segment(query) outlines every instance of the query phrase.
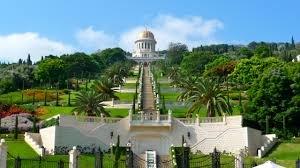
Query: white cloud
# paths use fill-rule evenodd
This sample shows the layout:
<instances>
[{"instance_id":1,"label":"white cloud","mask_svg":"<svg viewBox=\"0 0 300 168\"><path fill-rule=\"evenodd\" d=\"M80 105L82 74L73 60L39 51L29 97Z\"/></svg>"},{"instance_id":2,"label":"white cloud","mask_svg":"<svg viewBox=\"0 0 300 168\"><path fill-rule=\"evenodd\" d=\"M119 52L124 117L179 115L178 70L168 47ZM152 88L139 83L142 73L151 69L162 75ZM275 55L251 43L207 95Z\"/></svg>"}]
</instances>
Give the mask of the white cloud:
<instances>
[{"instance_id":1,"label":"white cloud","mask_svg":"<svg viewBox=\"0 0 300 168\"><path fill-rule=\"evenodd\" d=\"M74 52L74 48L61 42L50 40L48 38L42 37L37 33L29 32L25 32L27 33L18 33L1 36L0 34L0 60L2 61L6 61L15 62L20 58L25 59L29 53L31 54L31 58L34 62L35 61L39 60L42 56L53 54L54 55L59 55L67 53L71 53Z\"/></svg>"},{"instance_id":2,"label":"white cloud","mask_svg":"<svg viewBox=\"0 0 300 168\"><path fill-rule=\"evenodd\" d=\"M134 42L136 39L139 32L144 30L146 28L142 25L138 25L116 35L109 34L101 30L96 30L91 26L80 30L76 32L75 37L78 43L75 48L71 46L58 41L51 40L45 37L40 36L38 33L32 32L19 33L4 35L0 36L0 61L7 61L14 62L21 58L26 58L28 53L32 55L32 60L37 61L42 56L51 54L55 55L59 55L67 53L71 53L77 50L84 51L92 51L119 46L124 49L129 51L133 51ZM170 42L179 42L184 43L191 47L199 46L201 44L205 44L218 43L219 41L216 37L216 32L223 28L223 24L220 20L214 19L204 19L200 16L177 17L170 15L159 15L148 22L147 30L148 29L153 32L157 41L157 49L167 49Z\"/></svg>"},{"instance_id":3,"label":"white cloud","mask_svg":"<svg viewBox=\"0 0 300 168\"><path fill-rule=\"evenodd\" d=\"M153 32L157 41L157 49L167 49L170 42L179 42L187 44L189 47L193 47L198 46L202 44L210 44L220 42L216 39L215 35L217 31L223 28L223 24L220 20L214 19L204 19L200 16L175 17L171 15L159 15L149 22L147 29ZM129 51L133 51L134 42L136 39L139 32L145 30L145 27L141 25L137 25L124 32L119 35L119 37L106 33L102 30L96 30L91 26L81 30L76 33L76 38L80 45L86 47L86 49L93 50L102 49L120 46L122 48Z\"/></svg>"},{"instance_id":4,"label":"white cloud","mask_svg":"<svg viewBox=\"0 0 300 168\"><path fill-rule=\"evenodd\" d=\"M179 42L184 43L191 47L199 46L200 44L204 44L219 43L215 36L215 33L219 30L223 28L223 24L220 20L214 19L206 20L199 16L194 16L184 17L180 18L169 15L160 15L154 19L147 28L148 29L153 32L157 41L157 48L162 49L167 49L170 42ZM134 40L136 39L138 33L146 28L142 26L137 26L122 34L120 38L119 45L125 49L132 50Z\"/></svg>"},{"instance_id":5,"label":"white cloud","mask_svg":"<svg viewBox=\"0 0 300 168\"><path fill-rule=\"evenodd\" d=\"M95 29L91 26L84 29L79 30L76 34L76 38L81 47L88 50L93 50L102 49L110 47L114 47L116 44L116 40L114 37L114 36L108 34L101 30L93 30Z\"/></svg>"}]
</instances>

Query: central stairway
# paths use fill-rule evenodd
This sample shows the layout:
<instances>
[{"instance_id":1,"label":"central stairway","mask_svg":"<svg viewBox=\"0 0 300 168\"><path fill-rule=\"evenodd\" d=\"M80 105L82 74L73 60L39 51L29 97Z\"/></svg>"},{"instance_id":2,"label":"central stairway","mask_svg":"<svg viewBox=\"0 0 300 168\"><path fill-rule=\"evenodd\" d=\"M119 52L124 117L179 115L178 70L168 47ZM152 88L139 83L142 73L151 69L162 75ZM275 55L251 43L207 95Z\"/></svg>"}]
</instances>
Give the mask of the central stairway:
<instances>
[{"instance_id":1,"label":"central stairway","mask_svg":"<svg viewBox=\"0 0 300 168\"><path fill-rule=\"evenodd\" d=\"M149 72L149 67L148 65L144 65L143 70L144 70L143 79L143 91L142 89L143 95L143 108L144 114L149 120L153 120L156 119L156 112L154 106L154 97L153 92L152 83Z\"/></svg>"}]
</instances>

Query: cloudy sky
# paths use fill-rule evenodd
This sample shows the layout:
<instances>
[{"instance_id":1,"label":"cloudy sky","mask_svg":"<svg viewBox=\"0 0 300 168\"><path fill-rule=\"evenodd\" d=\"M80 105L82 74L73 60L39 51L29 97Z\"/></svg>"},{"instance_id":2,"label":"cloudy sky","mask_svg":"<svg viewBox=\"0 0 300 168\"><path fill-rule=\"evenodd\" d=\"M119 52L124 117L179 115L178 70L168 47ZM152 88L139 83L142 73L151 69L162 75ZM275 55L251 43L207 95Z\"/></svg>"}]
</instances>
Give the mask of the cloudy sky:
<instances>
[{"instance_id":1,"label":"cloudy sky","mask_svg":"<svg viewBox=\"0 0 300 168\"><path fill-rule=\"evenodd\" d=\"M252 41L289 41L292 35L298 41L300 41L299 20L300 14L297 8L300 6L300 0L288 0L284 1L278 0L253 0L249 1L233 0L219 1L221 0L203 0L205 1L193 0L186 1L178 0L118 0L45 0L41 1L37 0L28 0L24 1L16 0L2 0L0 4L0 61L16 61L20 58L26 59L28 52L36 62L41 56L50 54L58 55L80 51L91 53L99 49L104 49L110 47L120 47L128 51L132 51L133 43L138 33L146 28L153 32L158 42L157 47L161 50L166 49L170 42L179 42L187 44L190 48L204 44L226 43L239 44L245 44Z\"/></svg>"}]
</instances>

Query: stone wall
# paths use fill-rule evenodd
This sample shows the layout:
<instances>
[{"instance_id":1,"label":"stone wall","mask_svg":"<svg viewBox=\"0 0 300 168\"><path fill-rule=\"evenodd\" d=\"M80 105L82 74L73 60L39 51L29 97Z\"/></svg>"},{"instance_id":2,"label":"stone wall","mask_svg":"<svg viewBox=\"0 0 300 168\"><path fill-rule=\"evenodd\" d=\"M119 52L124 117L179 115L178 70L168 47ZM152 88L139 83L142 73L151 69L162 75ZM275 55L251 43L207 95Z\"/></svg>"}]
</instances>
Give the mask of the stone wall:
<instances>
[{"instance_id":1,"label":"stone wall","mask_svg":"<svg viewBox=\"0 0 300 168\"><path fill-rule=\"evenodd\" d=\"M182 135L193 152L200 151L206 154L210 153L215 147L220 151L230 153L238 153L240 149L248 149L250 155L257 155L257 149L261 147L265 138L262 138L260 131L251 128L243 127L241 123L242 119L240 116L234 117L227 117L226 122L208 123L200 123L200 125L188 123L188 125L176 119L172 119L172 127L159 126L151 127L139 127L129 128L129 118L124 118L117 122L108 123L94 120L89 122L84 122L79 120L74 116L60 116L60 126L46 128L41 130L42 143L48 150L52 151L56 150L60 152L64 150L67 151L73 146L78 146L85 148L86 152L92 149L100 146L102 150L107 150L111 145L116 144L118 135L120 135L120 145L125 147L128 142L131 142L133 151L137 154L142 154L144 151L149 149L154 150L160 155L167 155L171 145L178 146L182 145Z\"/></svg>"}]
</instances>

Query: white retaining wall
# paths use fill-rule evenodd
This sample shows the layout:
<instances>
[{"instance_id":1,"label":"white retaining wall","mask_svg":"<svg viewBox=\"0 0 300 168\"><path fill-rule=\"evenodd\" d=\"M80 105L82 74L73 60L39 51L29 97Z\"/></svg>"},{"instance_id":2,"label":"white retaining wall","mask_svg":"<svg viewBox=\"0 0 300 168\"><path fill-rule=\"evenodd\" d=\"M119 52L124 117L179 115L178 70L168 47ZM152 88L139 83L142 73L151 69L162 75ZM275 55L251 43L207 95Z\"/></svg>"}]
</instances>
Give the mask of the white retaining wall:
<instances>
[{"instance_id":1,"label":"white retaining wall","mask_svg":"<svg viewBox=\"0 0 300 168\"><path fill-rule=\"evenodd\" d=\"M225 151L229 153L239 153L240 149L248 149L250 155L257 155L257 150L267 142L271 142L269 136L262 136L261 131L241 126L242 119L240 116L226 117L226 121L214 123L200 123L200 125L190 123L187 125L176 119L172 119L172 128L164 127L137 127L130 129L129 124L129 118L124 118L119 121L114 123L92 122L81 122L76 120L75 116L60 116L60 126L51 127L40 130L43 144L48 150L53 152L56 146L64 146L71 147L75 145L86 146L99 146L106 151L112 144L116 144L117 140L117 135L120 135L120 142L121 146L125 146L129 141L131 142L133 151L137 154L142 154L147 150L155 150L160 155L167 155L171 145L177 146L181 146L182 136L183 136L193 152L200 151L206 154L211 153L215 147L220 151Z\"/></svg>"},{"instance_id":2,"label":"white retaining wall","mask_svg":"<svg viewBox=\"0 0 300 168\"><path fill-rule=\"evenodd\" d=\"M53 126L51 127L40 129L41 141L42 146L44 146L46 150L47 153L50 154L54 154L55 145L56 139L57 141L56 136L56 134L57 126Z\"/></svg>"}]
</instances>

